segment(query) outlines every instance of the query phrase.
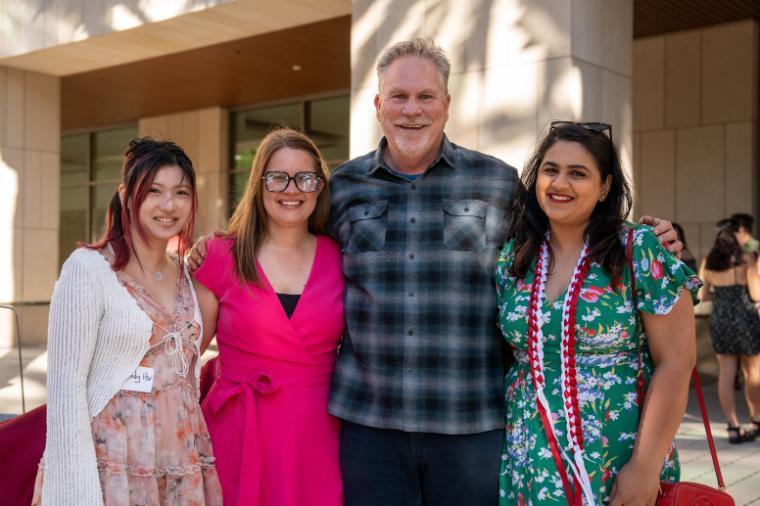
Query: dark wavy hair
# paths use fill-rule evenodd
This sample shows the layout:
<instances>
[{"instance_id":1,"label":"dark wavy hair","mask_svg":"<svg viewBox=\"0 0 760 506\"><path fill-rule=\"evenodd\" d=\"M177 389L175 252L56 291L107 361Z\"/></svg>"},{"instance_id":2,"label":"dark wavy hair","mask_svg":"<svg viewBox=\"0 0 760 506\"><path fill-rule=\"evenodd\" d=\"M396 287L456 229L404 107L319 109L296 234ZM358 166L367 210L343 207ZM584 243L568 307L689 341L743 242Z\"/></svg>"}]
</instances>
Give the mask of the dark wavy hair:
<instances>
[{"instance_id":1,"label":"dark wavy hair","mask_svg":"<svg viewBox=\"0 0 760 506\"><path fill-rule=\"evenodd\" d=\"M547 151L558 141L573 142L581 144L593 158L599 170L602 182L611 175L610 187L605 199L596 204L585 231L585 237L590 249L590 258L602 266L614 280L619 278L627 262L626 251L620 240L625 220L632 206L632 198L630 186L623 172L619 155L611 139L603 132L596 132L570 122L550 129L540 142L538 148L529 160L522 174L520 186L513 204L511 235L515 240L515 256L509 271L510 276L524 278L533 260L537 256L540 245L549 227L548 218L539 205L536 193L536 185L540 167Z\"/></svg>"},{"instance_id":2,"label":"dark wavy hair","mask_svg":"<svg viewBox=\"0 0 760 506\"><path fill-rule=\"evenodd\" d=\"M752 233L754 226L754 219L752 215L745 213L735 213L729 218L736 222L737 226L745 229L748 233Z\"/></svg>"},{"instance_id":3,"label":"dark wavy hair","mask_svg":"<svg viewBox=\"0 0 760 506\"><path fill-rule=\"evenodd\" d=\"M743 251L735 235L739 230L740 225L738 221L734 219L728 218L719 221L716 225L716 233L714 243L706 258L705 266L708 270L715 271L723 271L737 266L742 264L744 260L743 255Z\"/></svg>"},{"instance_id":4,"label":"dark wavy hair","mask_svg":"<svg viewBox=\"0 0 760 506\"><path fill-rule=\"evenodd\" d=\"M187 227L179 235L178 255L181 260L187 248L191 245L198 199L195 172L191 161L182 148L170 141L158 141L148 137L132 139L125 151L121 171L121 183L125 189L124 201L129 205L123 206L118 189L111 198L106 214L105 232L97 242L84 245L91 249L101 250L110 244L114 254L113 269L118 270L124 268L134 252L131 228L133 224L139 236L145 241L149 241L147 234L139 222L138 215L140 207L148 195L151 186L158 171L165 166L178 166L191 190L192 207Z\"/></svg>"}]
</instances>

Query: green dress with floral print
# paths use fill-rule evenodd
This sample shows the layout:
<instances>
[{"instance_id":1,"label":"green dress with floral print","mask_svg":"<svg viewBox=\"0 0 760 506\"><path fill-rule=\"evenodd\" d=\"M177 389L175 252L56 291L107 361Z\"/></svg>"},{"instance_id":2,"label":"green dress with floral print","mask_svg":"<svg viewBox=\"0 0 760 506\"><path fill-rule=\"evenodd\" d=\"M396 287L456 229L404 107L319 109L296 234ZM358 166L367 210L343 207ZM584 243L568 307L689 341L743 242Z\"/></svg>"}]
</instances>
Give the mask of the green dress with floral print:
<instances>
[{"instance_id":1,"label":"green dress with floral print","mask_svg":"<svg viewBox=\"0 0 760 506\"><path fill-rule=\"evenodd\" d=\"M578 395L584 442L584 461L598 505L610 492L615 476L630 457L634 445L639 417L636 392L638 323L639 317L633 306L629 269L627 265L618 285L614 288L607 272L598 263L591 263L588 275L581 290L576 312L576 368ZM500 475L500 505L567 504L564 489L539 416L527 358L527 314L535 262L523 279L511 278L507 271L513 259L513 240L504 247L498 261L496 276L499 310L499 325L507 342L514 348L516 362L506 377L506 432ZM649 227L636 225L632 249L639 311L660 315L667 314L677 301L682 287L690 291L695 302L700 280L681 262L663 248ZM560 385L560 350L562 305L565 298L564 293L549 305L545 300L540 301L545 316L540 320L544 336L544 358L545 390L559 444L567 450L565 414L562 408ZM677 481L680 472L675 448L663 449L662 480ZM654 368L646 347L646 337L641 333L644 376L648 380ZM623 243L627 243L627 231L620 236Z\"/></svg>"}]
</instances>

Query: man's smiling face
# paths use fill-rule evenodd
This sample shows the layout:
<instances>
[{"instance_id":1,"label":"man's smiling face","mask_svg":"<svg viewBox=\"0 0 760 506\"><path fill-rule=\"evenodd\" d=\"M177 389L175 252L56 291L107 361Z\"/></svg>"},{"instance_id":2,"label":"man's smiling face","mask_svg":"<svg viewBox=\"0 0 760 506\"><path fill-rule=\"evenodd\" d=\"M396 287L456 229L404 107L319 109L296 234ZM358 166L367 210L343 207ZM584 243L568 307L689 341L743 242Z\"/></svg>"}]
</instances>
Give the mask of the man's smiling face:
<instances>
[{"instance_id":1,"label":"man's smiling face","mask_svg":"<svg viewBox=\"0 0 760 506\"><path fill-rule=\"evenodd\" d=\"M440 148L447 119L450 97L444 86L443 79L435 64L429 60L415 56L404 56L394 61L387 69L380 82L380 91L375 99L377 117L388 143L392 156L418 160L422 163L432 163Z\"/></svg>"}]
</instances>

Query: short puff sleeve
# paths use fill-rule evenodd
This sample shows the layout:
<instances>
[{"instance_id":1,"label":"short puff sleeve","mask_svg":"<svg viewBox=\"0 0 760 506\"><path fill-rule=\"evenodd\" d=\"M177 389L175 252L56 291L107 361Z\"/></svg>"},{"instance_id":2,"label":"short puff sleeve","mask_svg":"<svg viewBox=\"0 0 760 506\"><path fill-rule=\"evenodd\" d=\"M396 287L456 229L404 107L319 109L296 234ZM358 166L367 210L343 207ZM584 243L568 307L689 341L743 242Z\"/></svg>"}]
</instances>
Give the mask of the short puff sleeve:
<instances>
[{"instance_id":1,"label":"short puff sleeve","mask_svg":"<svg viewBox=\"0 0 760 506\"><path fill-rule=\"evenodd\" d=\"M697 293L702 284L701 280L683 262L667 251L657 238L649 226L637 225L633 232L632 261L635 274L638 310L657 315L664 315L669 313L678 300L683 288L690 292L693 305L698 303Z\"/></svg>"},{"instance_id":2,"label":"short puff sleeve","mask_svg":"<svg viewBox=\"0 0 760 506\"><path fill-rule=\"evenodd\" d=\"M213 237L207 244L207 252L203 262L199 268L193 274L194 278L213 293L217 299L221 299L231 277L235 276L234 261L232 250L235 242L231 239L217 237Z\"/></svg>"}]
</instances>

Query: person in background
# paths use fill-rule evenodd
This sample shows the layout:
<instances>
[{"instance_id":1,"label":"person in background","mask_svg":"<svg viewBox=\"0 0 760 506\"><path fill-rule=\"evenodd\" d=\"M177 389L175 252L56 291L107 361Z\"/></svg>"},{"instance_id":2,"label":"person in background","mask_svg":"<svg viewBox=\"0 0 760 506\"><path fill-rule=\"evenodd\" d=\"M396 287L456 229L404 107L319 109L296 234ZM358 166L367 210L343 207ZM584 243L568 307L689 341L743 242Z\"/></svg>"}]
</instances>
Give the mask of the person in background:
<instances>
[{"instance_id":1,"label":"person in background","mask_svg":"<svg viewBox=\"0 0 760 506\"><path fill-rule=\"evenodd\" d=\"M737 239L744 252L757 254L760 249L760 241L752 236L752 234L754 227L754 219L750 214L742 213L735 213L730 217L738 226Z\"/></svg>"},{"instance_id":2,"label":"person in background","mask_svg":"<svg viewBox=\"0 0 760 506\"><path fill-rule=\"evenodd\" d=\"M681 251L681 259L687 267L694 272L697 272L697 263L696 259L692 253L689 249L685 236L684 231L680 224L673 222L672 224L675 231L678 237L678 240L682 243L683 247Z\"/></svg>"},{"instance_id":3,"label":"person in background","mask_svg":"<svg viewBox=\"0 0 760 506\"><path fill-rule=\"evenodd\" d=\"M165 505L222 505L222 498L211 442L199 405L199 367L202 321L193 286L182 255L191 242L197 204L196 181L192 163L182 149L174 143L143 138L132 140L123 157L122 180L107 209L105 235L97 242L75 250L64 264L51 300L48 336L48 391L46 448L38 472L33 504L82 506L138 504ZM166 247L175 236L179 238L179 254L170 253Z\"/></svg>"},{"instance_id":4,"label":"person in background","mask_svg":"<svg viewBox=\"0 0 760 506\"><path fill-rule=\"evenodd\" d=\"M710 337L719 362L718 395L720 404L728 423L729 443L741 443L754 440L760 431L760 319L752 300L760 300L760 278L754 254L743 251L739 239L741 235L739 223L733 219L725 219L718 222L714 244L700 267L700 277L705 281L699 295L702 301L713 300L713 305L709 320ZM753 426L752 430L745 430L740 424L735 407L734 382L739 366L744 379L745 397Z\"/></svg>"},{"instance_id":5,"label":"person in background","mask_svg":"<svg viewBox=\"0 0 760 506\"><path fill-rule=\"evenodd\" d=\"M600 505L654 504L661 480L679 480L678 458L672 443L686 408L690 375L696 359L693 305L700 280L660 244L650 227L624 223L633 201L612 140L610 124L598 123L554 122L522 173L523 185L516 197L511 237L500 255L496 273L500 327L506 340L515 348L516 362L506 377L506 435L501 463L500 505L548 504L549 499L566 498L567 504ZM648 384L645 404L637 402L637 379L640 372Z\"/></svg>"},{"instance_id":6,"label":"person in background","mask_svg":"<svg viewBox=\"0 0 760 506\"><path fill-rule=\"evenodd\" d=\"M749 253L757 257L760 246L760 242L751 235L754 228L754 219L752 215L745 213L735 213L730 218L738 225L737 240L745 253ZM734 385L734 390L741 390L741 375L739 370L737 370ZM760 310L760 302L754 305Z\"/></svg>"},{"instance_id":7,"label":"person in background","mask_svg":"<svg viewBox=\"0 0 760 506\"><path fill-rule=\"evenodd\" d=\"M338 449L339 421L327 413L328 392L338 345L344 326L342 295L344 282L340 270L340 252L335 242L324 234L330 203L326 163L313 141L295 130L281 129L269 133L258 147L246 188L229 222L226 235L212 239L204 246L205 260L194 273L206 329L203 350L216 332L219 349L219 374L202 404L213 442L226 506L341 506L343 501Z\"/></svg>"}]
</instances>

